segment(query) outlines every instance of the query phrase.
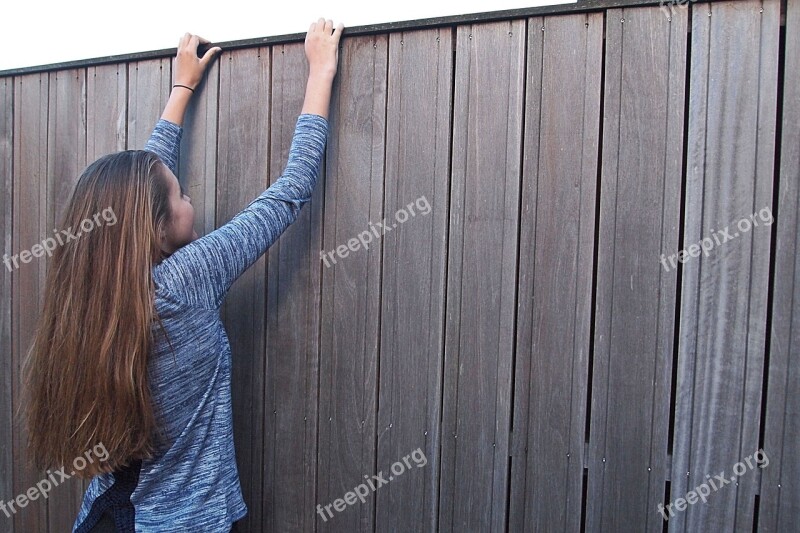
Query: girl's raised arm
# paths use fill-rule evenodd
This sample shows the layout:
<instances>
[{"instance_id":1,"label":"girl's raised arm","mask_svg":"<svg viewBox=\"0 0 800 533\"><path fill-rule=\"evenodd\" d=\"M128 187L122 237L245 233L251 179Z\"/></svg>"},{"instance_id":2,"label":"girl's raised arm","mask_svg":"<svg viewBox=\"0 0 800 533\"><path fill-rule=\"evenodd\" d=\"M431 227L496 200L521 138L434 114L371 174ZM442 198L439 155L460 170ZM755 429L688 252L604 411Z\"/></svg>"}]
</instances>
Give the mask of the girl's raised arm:
<instances>
[{"instance_id":1,"label":"girl's raised arm","mask_svg":"<svg viewBox=\"0 0 800 533\"><path fill-rule=\"evenodd\" d=\"M211 47L202 58L198 58L197 51L199 44L208 44L209 41L199 36L187 33L180 39L174 64L174 83L168 101L162 114L161 118L182 127L186 109L193 93L200 83L207 67L216 55L221 51L221 47Z\"/></svg>"},{"instance_id":2,"label":"girl's raised arm","mask_svg":"<svg viewBox=\"0 0 800 533\"><path fill-rule=\"evenodd\" d=\"M182 128L185 113L192 95L201 81L206 69L215 56L221 51L221 47L211 47L202 58L198 58L197 51L199 44L208 44L209 40L186 32L179 42L174 64L174 83L168 101L162 114L144 148L157 154L173 173L177 175L177 166Z\"/></svg>"},{"instance_id":3,"label":"girl's raised arm","mask_svg":"<svg viewBox=\"0 0 800 533\"><path fill-rule=\"evenodd\" d=\"M338 58L338 43L344 26L340 23L334 31L332 21L321 19L312 25L306 37L305 50L309 65L309 72L303 107L297 122L286 167L280 178L227 223L206 235L180 248L156 267L159 271L159 279L173 293L190 305L207 309L217 309L233 282L263 254L288 226L296 220L303 205L310 201L324 152L328 131L328 113L332 84L336 74Z\"/></svg>"}]
</instances>

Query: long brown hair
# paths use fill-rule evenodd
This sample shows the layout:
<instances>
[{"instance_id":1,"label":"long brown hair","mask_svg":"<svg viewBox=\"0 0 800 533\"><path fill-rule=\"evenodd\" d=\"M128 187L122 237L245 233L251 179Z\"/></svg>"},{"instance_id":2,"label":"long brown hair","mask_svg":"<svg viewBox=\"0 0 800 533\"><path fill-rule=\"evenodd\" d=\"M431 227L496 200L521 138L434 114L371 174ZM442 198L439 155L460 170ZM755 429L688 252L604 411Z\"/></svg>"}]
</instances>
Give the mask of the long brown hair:
<instances>
[{"instance_id":1,"label":"long brown hair","mask_svg":"<svg viewBox=\"0 0 800 533\"><path fill-rule=\"evenodd\" d=\"M48 266L43 308L24 366L30 461L40 470L68 465L100 443L108 452L107 462L91 461L85 469L75 472L75 477L88 478L129 465L136 460L154 457L160 432L148 385L147 364L153 341L151 326L156 317L151 267L163 258L159 236L170 218L166 168L154 153L138 149L105 155L87 167L78 179L60 228L77 230L89 218L99 222L98 214L110 210L116 222L95 228L55 248Z\"/></svg>"}]
</instances>

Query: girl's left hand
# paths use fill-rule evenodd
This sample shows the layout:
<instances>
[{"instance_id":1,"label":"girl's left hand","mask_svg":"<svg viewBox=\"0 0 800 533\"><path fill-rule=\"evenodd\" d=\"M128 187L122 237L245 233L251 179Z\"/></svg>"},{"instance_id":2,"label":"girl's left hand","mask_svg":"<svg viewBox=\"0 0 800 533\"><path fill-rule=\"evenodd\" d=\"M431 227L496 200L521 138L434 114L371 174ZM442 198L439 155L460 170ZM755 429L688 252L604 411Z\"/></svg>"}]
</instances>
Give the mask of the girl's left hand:
<instances>
[{"instance_id":1,"label":"girl's left hand","mask_svg":"<svg viewBox=\"0 0 800 533\"><path fill-rule=\"evenodd\" d=\"M208 44L210 41L199 36L187 33L180 39L177 51L175 63L175 84L185 85L194 89L198 86L202 78L206 68L210 63L216 54L221 51L221 47L214 47L209 49L202 58L198 58L197 51L199 44Z\"/></svg>"}]
</instances>

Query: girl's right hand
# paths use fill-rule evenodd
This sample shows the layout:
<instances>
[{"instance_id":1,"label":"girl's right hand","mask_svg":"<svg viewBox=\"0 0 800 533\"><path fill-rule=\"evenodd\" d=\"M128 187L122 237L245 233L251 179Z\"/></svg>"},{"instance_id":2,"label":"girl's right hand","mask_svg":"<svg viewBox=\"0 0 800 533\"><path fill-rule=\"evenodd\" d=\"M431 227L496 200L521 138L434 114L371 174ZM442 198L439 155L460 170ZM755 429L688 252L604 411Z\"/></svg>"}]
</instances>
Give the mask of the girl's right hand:
<instances>
[{"instance_id":1,"label":"girl's right hand","mask_svg":"<svg viewBox=\"0 0 800 533\"><path fill-rule=\"evenodd\" d=\"M333 30L333 22L329 19L319 18L317 22L311 24L305 40L305 53L309 63L310 73L328 75L332 78L336 75L338 60L338 45L344 26L341 22Z\"/></svg>"},{"instance_id":2,"label":"girl's right hand","mask_svg":"<svg viewBox=\"0 0 800 533\"><path fill-rule=\"evenodd\" d=\"M209 49L202 58L198 58L197 53L199 44L209 44L208 40L202 37L186 32L179 42L175 62L175 83L185 85L195 89L199 84L207 67L217 53L221 52L221 48L217 46Z\"/></svg>"}]
</instances>

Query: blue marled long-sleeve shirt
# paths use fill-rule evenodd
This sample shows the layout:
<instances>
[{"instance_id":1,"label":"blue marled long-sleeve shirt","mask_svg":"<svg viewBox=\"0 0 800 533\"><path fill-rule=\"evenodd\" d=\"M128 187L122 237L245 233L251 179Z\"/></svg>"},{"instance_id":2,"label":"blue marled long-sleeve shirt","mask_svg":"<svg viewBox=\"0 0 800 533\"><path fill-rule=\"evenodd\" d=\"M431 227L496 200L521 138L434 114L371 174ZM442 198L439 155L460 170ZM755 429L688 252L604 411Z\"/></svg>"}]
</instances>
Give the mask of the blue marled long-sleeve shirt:
<instances>
[{"instance_id":1,"label":"blue marled long-sleeve shirt","mask_svg":"<svg viewBox=\"0 0 800 533\"><path fill-rule=\"evenodd\" d=\"M302 113L298 118L285 171L278 180L229 222L210 233L179 249L152 269L156 286L155 306L172 346L172 350L155 324L154 331L157 341L147 366L154 405L162 418L169 449L155 460L143 461L122 473L97 475L89 484L72 532L90 531L107 507L113 509L118 531L153 532L177 531L229 532L232 523L247 515L247 508L242 496L234 450L231 399L231 350L219 313L223 298L235 280L252 265L297 217L302 206L311 199L327 138L328 122L323 116ZM163 119L157 123L145 149L156 153L172 171L176 172L182 128Z\"/></svg>"}]
</instances>

